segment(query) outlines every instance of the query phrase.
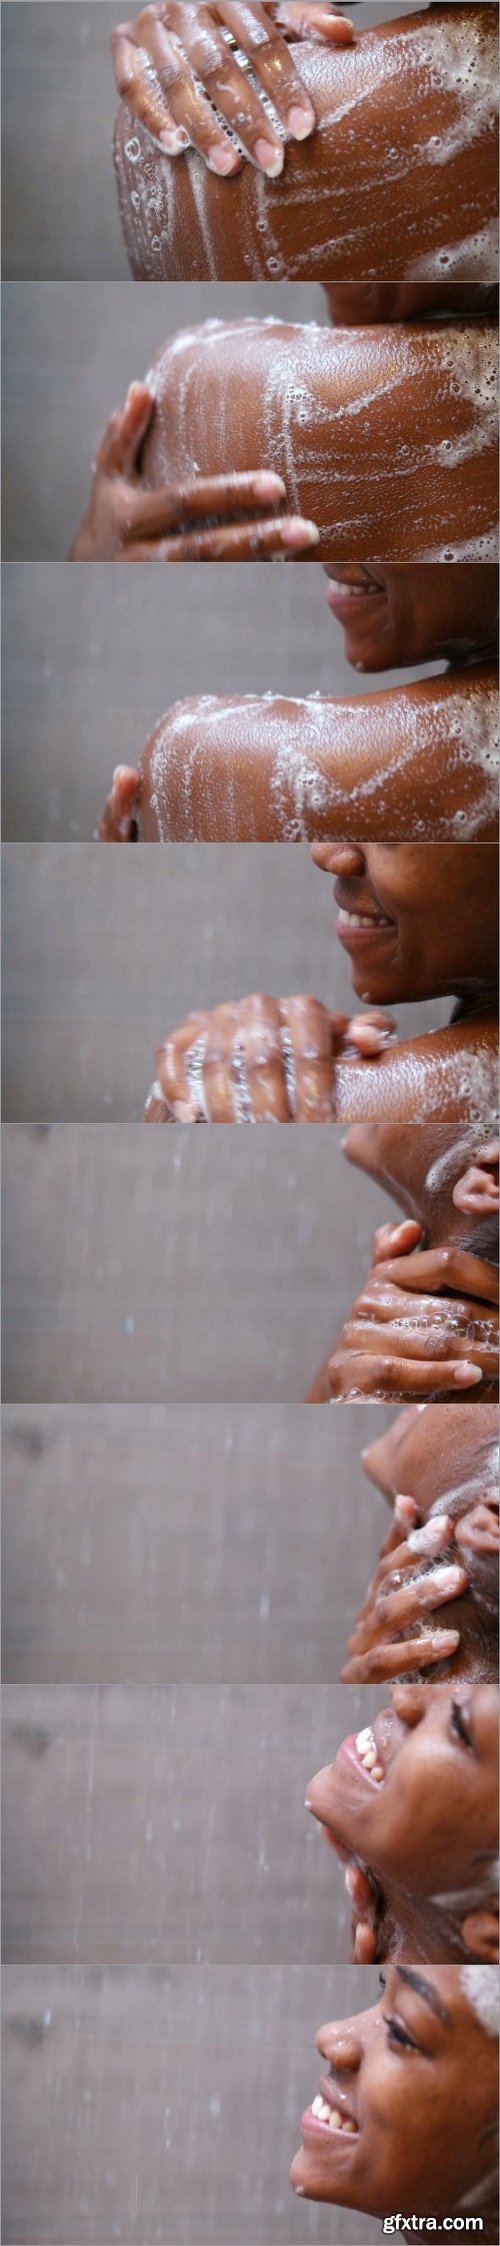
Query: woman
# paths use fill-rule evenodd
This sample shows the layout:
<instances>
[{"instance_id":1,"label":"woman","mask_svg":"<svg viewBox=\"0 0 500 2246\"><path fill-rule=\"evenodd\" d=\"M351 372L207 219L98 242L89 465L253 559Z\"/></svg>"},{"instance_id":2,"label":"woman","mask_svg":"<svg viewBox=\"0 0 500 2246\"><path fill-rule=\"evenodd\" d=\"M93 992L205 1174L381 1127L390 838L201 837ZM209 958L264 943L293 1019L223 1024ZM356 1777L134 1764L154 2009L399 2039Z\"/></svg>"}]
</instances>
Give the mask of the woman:
<instances>
[{"instance_id":1,"label":"woman","mask_svg":"<svg viewBox=\"0 0 500 2246\"><path fill-rule=\"evenodd\" d=\"M496 845L317 844L312 853L318 868L335 873L336 933L349 958L355 996L374 1010L454 993L456 1002L449 1027L394 1044L392 1019L377 1011L366 1016L332 1015L318 1000L304 996L276 1000L261 994L194 1014L158 1048L153 1105L146 1110L147 1120L193 1122L323 1122L385 1117L397 1120L494 1120L498 1112L497 897L498 855Z\"/></svg>"},{"instance_id":2,"label":"woman","mask_svg":"<svg viewBox=\"0 0 500 2246\"><path fill-rule=\"evenodd\" d=\"M494 323L481 320L335 329L248 319L210 322L177 335L160 353L146 383L132 386L126 410L130 467L124 469L123 424L112 422L99 452L88 511L73 547L72 559L258 559L275 552L350 562L353 553L403 561L496 560L497 338ZM249 481L255 505L255 485L274 507L267 524L240 521L230 536L226 523L204 530L202 520L229 510L233 478L233 513L242 517ZM288 510L280 536L278 526L284 501Z\"/></svg>"},{"instance_id":3,"label":"woman","mask_svg":"<svg viewBox=\"0 0 500 2246\"><path fill-rule=\"evenodd\" d=\"M481 1388L481 1401L498 1400L498 1270L499 1142L483 1140L476 1126L462 1132L439 1125L363 1124L351 1129L344 1144L345 1155L392 1195L408 1220L392 1239L376 1240L373 1269L330 1355L315 1378L306 1400L312 1403L394 1397L413 1402L463 1397L468 1390Z\"/></svg>"},{"instance_id":4,"label":"woman","mask_svg":"<svg viewBox=\"0 0 500 2246\"><path fill-rule=\"evenodd\" d=\"M117 85L123 99L115 134L115 162L123 230L133 272L136 279L346 278L440 282L442 278L489 282L496 277L496 11L489 6L441 5L361 32L354 43L350 23L329 22L323 8L323 39L310 41L309 8L211 5L203 10L203 38L199 32L199 9L166 2L119 29L114 42ZM252 64L252 80L237 73L220 31L228 25ZM298 20L307 42L289 51L277 44L281 20L289 36ZM259 102L260 88L272 86L275 116ZM236 126L239 146L224 132L224 119ZM289 117L299 108L297 138Z\"/></svg>"},{"instance_id":5,"label":"woman","mask_svg":"<svg viewBox=\"0 0 500 2246\"><path fill-rule=\"evenodd\" d=\"M427 1962L498 1961L498 1687L471 1680L467 1687L401 1685L392 1688L391 1705L342 1741L333 1763L308 1782L305 1807L315 1816L342 1863L353 1910L353 1957L359 1962Z\"/></svg>"},{"instance_id":6,"label":"woman","mask_svg":"<svg viewBox=\"0 0 500 2246\"><path fill-rule=\"evenodd\" d=\"M367 2212L395 2232L402 2226L402 2215L432 2217L438 2229L445 2218L480 2217L482 2238L497 2246L499 1968L486 1964L389 1966L378 2003L362 2014L329 2023L317 2033L316 2046L326 2065L315 2098L302 2117L302 2146L292 2162L291 2183L298 2195Z\"/></svg>"},{"instance_id":7,"label":"woman","mask_svg":"<svg viewBox=\"0 0 500 2246\"><path fill-rule=\"evenodd\" d=\"M349 1657L342 1672L343 1682L370 1683L418 1673L424 1682L430 1673L466 1683L498 1679L499 1432L497 1407L464 1401L460 1403L408 1407L362 1455L364 1470L382 1492L392 1510L391 1525L349 1643ZM450 1564L456 1579L450 1589Z\"/></svg>"}]
</instances>

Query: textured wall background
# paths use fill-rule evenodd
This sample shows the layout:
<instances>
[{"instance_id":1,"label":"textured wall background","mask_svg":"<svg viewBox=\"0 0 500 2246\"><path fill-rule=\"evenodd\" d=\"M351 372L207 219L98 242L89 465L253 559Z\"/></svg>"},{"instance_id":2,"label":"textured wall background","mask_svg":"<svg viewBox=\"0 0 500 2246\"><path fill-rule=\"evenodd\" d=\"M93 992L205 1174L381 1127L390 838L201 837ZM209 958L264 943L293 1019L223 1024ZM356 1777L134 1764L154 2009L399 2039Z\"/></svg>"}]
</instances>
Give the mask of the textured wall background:
<instances>
[{"instance_id":1,"label":"textured wall background","mask_svg":"<svg viewBox=\"0 0 500 2246\"><path fill-rule=\"evenodd\" d=\"M164 1683L333 1684L342 1666L346 1641L387 1527L387 1504L363 1476L361 1451L395 1416L385 1405L346 1405L333 1414L292 1405L190 1404L5 1406L3 1418L3 1657L5 1678L19 1683L148 1685Z\"/></svg>"},{"instance_id":2,"label":"textured wall background","mask_svg":"<svg viewBox=\"0 0 500 2246\"><path fill-rule=\"evenodd\" d=\"M394 1206L380 1190L343 1165L341 1125L325 1130L297 1126L286 1144L279 1129L179 1131L119 1126L105 1133L90 1125L6 1126L4 1134L4 1393L6 1401L300 1401L368 1270L373 1230Z\"/></svg>"}]
</instances>

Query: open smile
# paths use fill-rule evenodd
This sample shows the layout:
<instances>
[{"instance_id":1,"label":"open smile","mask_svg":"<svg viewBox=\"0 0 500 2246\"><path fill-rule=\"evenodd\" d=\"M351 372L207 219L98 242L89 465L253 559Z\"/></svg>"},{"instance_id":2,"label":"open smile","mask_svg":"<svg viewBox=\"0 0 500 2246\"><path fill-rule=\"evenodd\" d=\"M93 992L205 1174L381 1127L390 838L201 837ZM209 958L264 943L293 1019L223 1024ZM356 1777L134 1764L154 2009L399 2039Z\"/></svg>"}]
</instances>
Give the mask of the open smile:
<instances>
[{"instance_id":1,"label":"open smile","mask_svg":"<svg viewBox=\"0 0 500 2246\"><path fill-rule=\"evenodd\" d=\"M359 948L366 948L387 939L388 932L394 934L395 923L379 911L372 911L368 914L350 910L340 904L336 922L336 933L344 948L349 951L355 951Z\"/></svg>"},{"instance_id":2,"label":"open smile","mask_svg":"<svg viewBox=\"0 0 500 2246\"><path fill-rule=\"evenodd\" d=\"M304 2137L308 2134L349 2138L357 2137L359 2133L359 2125L353 2112L346 2102L343 2089L338 2089L329 2075L324 2075L321 2080L319 2091L312 2103L302 2116L301 2126Z\"/></svg>"},{"instance_id":3,"label":"open smile","mask_svg":"<svg viewBox=\"0 0 500 2246\"><path fill-rule=\"evenodd\" d=\"M343 1743L339 1751L355 1769L358 1777L363 1776L367 1783L378 1789L384 1782L386 1774L385 1762L382 1758L382 1751L379 1740L371 1726L366 1726L356 1735L349 1735Z\"/></svg>"},{"instance_id":4,"label":"open smile","mask_svg":"<svg viewBox=\"0 0 500 2246\"><path fill-rule=\"evenodd\" d=\"M385 589L362 564L337 568L329 567L326 572L329 580L327 599L331 611L341 622L347 622L359 614L363 614L367 606L385 599Z\"/></svg>"}]
</instances>

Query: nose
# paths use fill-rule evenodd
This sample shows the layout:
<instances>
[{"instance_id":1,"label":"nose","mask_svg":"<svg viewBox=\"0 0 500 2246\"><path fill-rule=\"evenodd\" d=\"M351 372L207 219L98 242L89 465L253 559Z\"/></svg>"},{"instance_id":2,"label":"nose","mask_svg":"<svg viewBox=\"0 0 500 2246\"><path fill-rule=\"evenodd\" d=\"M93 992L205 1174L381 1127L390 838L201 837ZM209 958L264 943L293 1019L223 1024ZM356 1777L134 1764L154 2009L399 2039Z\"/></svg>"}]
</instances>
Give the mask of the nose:
<instances>
[{"instance_id":1,"label":"nose","mask_svg":"<svg viewBox=\"0 0 500 2246\"><path fill-rule=\"evenodd\" d=\"M319 869L331 874L345 878L358 878L366 872L366 861L363 849L359 845L324 842L316 842L311 845L311 854L313 861Z\"/></svg>"},{"instance_id":2,"label":"nose","mask_svg":"<svg viewBox=\"0 0 500 2246\"><path fill-rule=\"evenodd\" d=\"M343 2071L351 2075L356 2074L361 2064L363 2049L362 2041L359 2031L359 2016L357 2020L328 2023L318 2031L315 2040L317 2050L337 2072Z\"/></svg>"},{"instance_id":3,"label":"nose","mask_svg":"<svg viewBox=\"0 0 500 2246\"><path fill-rule=\"evenodd\" d=\"M416 1727L424 1717L428 1703L428 1687L401 1684L394 1686L391 1692L391 1702L397 1716L405 1725L410 1730Z\"/></svg>"}]
</instances>

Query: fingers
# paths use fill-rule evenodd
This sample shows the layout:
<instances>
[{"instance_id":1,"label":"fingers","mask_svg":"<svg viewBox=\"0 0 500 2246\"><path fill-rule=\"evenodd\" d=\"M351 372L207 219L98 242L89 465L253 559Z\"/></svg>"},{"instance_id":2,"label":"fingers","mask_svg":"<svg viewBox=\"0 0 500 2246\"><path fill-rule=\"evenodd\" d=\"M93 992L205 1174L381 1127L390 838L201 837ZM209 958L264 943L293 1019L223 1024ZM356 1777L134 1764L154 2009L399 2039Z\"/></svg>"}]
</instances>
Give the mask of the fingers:
<instances>
[{"instance_id":1,"label":"fingers","mask_svg":"<svg viewBox=\"0 0 500 2246\"><path fill-rule=\"evenodd\" d=\"M132 476L139 452L152 419L155 402L146 384L138 382L131 382L124 407L116 411L110 419L96 456L95 468L106 476Z\"/></svg>"},{"instance_id":2,"label":"fingers","mask_svg":"<svg viewBox=\"0 0 500 2246\"><path fill-rule=\"evenodd\" d=\"M257 0L218 0L218 15L250 62L260 87L270 100L288 137L299 142L309 137L316 127L315 110L302 82L274 16ZM283 169L284 155L283 143L249 85L245 84L245 116L240 124L228 103L228 77L221 93L219 78L216 90L217 105L230 124L236 123L238 137L253 160L268 176L276 178ZM237 71L240 115L242 110L241 73ZM246 111L246 97L251 94L253 98Z\"/></svg>"},{"instance_id":3,"label":"fingers","mask_svg":"<svg viewBox=\"0 0 500 2246\"><path fill-rule=\"evenodd\" d=\"M277 519L234 526L223 526L166 539L152 547L140 543L126 554L127 559L161 560L178 563L192 561L234 561L277 560L294 561L319 545L320 533L317 526L302 519L284 516Z\"/></svg>"},{"instance_id":4,"label":"fingers","mask_svg":"<svg viewBox=\"0 0 500 2246\"><path fill-rule=\"evenodd\" d=\"M396 1041L396 1029L392 1017L374 1010L368 1014L351 1017L348 1026L346 1042L355 1048L361 1056L371 1060L384 1051Z\"/></svg>"},{"instance_id":5,"label":"fingers","mask_svg":"<svg viewBox=\"0 0 500 2246\"><path fill-rule=\"evenodd\" d=\"M466 1360L434 1362L339 1351L329 1362L328 1375L332 1397L351 1400L364 1396L418 1401L423 1397L429 1400L440 1400L451 1394L456 1397L457 1391L472 1392L480 1383L483 1377L480 1369Z\"/></svg>"},{"instance_id":6,"label":"fingers","mask_svg":"<svg viewBox=\"0 0 500 2246\"><path fill-rule=\"evenodd\" d=\"M136 769L123 766L117 766L113 775L112 788L96 827L96 839L108 842L131 842L137 840L137 816L139 805L139 774Z\"/></svg>"},{"instance_id":7,"label":"fingers","mask_svg":"<svg viewBox=\"0 0 500 2246\"><path fill-rule=\"evenodd\" d=\"M377 1594L370 1611L358 1625L348 1646L348 1652L363 1652L388 1636L405 1630L418 1623L422 1614L431 1611L461 1595L467 1587L467 1573L461 1565L448 1563L434 1568L432 1572L417 1578L414 1582L391 1590L390 1585L395 1579L394 1566L384 1587Z\"/></svg>"},{"instance_id":8,"label":"fingers","mask_svg":"<svg viewBox=\"0 0 500 2246\"><path fill-rule=\"evenodd\" d=\"M235 1055L236 1085L240 1108L239 1120L252 1119L256 1122L270 1121L288 1123L294 1118L290 1101L290 1088L286 1052L283 1048L281 1009L280 1002L264 994L256 994L243 1002L239 1010L238 1037L238 1051Z\"/></svg>"},{"instance_id":9,"label":"fingers","mask_svg":"<svg viewBox=\"0 0 500 2246\"><path fill-rule=\"evenodd\" d=\"M179 130L170 111L159 82L152 68L148 66L148 48L137 44L139 24L135 25L119 25L111 32L111 49L117 90L135 117L155 139L160 139L162 132L169 141L168 153L180 153L189 145L187 135ZM153 18L154 10L145 11ZM148 35L145 28L144 39Z\"/></svg>"},{"instance_id":10,"label":"fingers","mask_svg":"<svg viewBox=\"0 0 500 2246\"><path fill-rule=\"evenodd\" d=\"M260 512L267 506L274 511L286 497L286 488L281 478L271 473L250 473L202 478L198 476L183 485L169 486L148 492L141 489L131 495L128 522L129 533L136 539L160 537L171 530L182 534L183 526L194 521L200 526L212 515L236 516L253 507Z\"/></svg>"},{"instance_id":11,"label":"fingers","mask_svg":"<svg viewBox=\"0 0 500 2246\"><path fill-rule=\"evenodd\" d=\"M413 1220L407 1220L397 1226L386 1224L378 1228L375 1233L372 1247L373 1265L393 1259L397 1255L407 1255L416 1249L423 1236L422 1227Z\"/></svg>"},{"instance_id":12,"label":"fingers","mask_svg":"<svg viewBox=\"0 0 500 2246\"><path fill-rule=\"evenodd\" d=\"M281 1001L281 1041L284 1055L291 1115L296 1122L331 1122L334 1114L334 1070L332 1017L322 1003L313 997L301 995Z\"/></svg>"},{"instance_id":13,"label":"fingers","mask_svg":"<svg viewBox=\"0 0 500 2246\"><path fill-rule=\"evenodd\" d=\"M152 1086L145 1105L142 1121L148 1123L172 1123L175 1119L163 1096L159 1082L155 1081Z\"/></svg>"},{"instance_id":14,"label":"fingers","mask_svg":"<svg viewBox=\"0 0 500 2246\"><path fill-rule=\"evenodd\" d=\"M271 11L284 35L297 40L315 39L323 43L327 42L345 46L354 42L354 29L349 19L341 16L334 7L318 4L307 4L307 0L271 0Z\"/></svg>"},{"instance_id":15,"label":"fingers","mask_svg":"<svg viewBox=\"0 0 500 2246\"><path fill-rule=\"evenodd\" d=\"M454 1292L497 1304L499 1291L498 1271L473 1254L452 1246L444 1248L422 1251L397 1261L392 1271L390 1258L386 1265L385 1275L389 1284L393 1280L395 1285L411 1292L424 1293Z\"/></svg>"},{"instance_id":16,"label":"fingers","mask_svg":"<svg viewBox=\"0 0 500 2246\"><path fill-rule=\"evenodd\" d=\"M208 1013L199 1011L190 1015L182 1026L159 1047L156 1056L157 1079L161 1092L176 1121L188 1121L207 1120L204 1109L203 1080L202 1070L208 1021Z\"/></svg>"},{"instance_id":17,"label":"fingers","mask_svg":"<svg viewBox=\"0 0 500 2246\"><path fill-rule=\"evenodd\" d=\"M409 1639L396 1645L384 1645L371 1648L366 1654L354 1656L348 1659L341 1672L341 1681L345 1683L365 1683L389 1680L440 1663L454 1655L460 1642L459 1632L454 1630L440 1630L427 1637Z\"/></svg>"},{"instance_id":18,"label":"fingers","mask_svg":"<svg viewBox=\"0 0 500 2246\"><path fill-rule=\"evenodd\" d=\"M236 85L233 91L233 111L236 116L241 74L228 52L211 8L201 5L194 8L170 0L168 7L146 9L134 29L148 60L136 79L141 107L135 111L147 123L144 109L147 81L154 72L151 115L157 116L157 89L162 111L157 124L150 124L166 154L176 154L189 143L201 154L208 168L220 176L229 176L241 170L241 156L224 130L224 85L227 74L232 82L236 72Z\"/></svg>"}]
</instances>

